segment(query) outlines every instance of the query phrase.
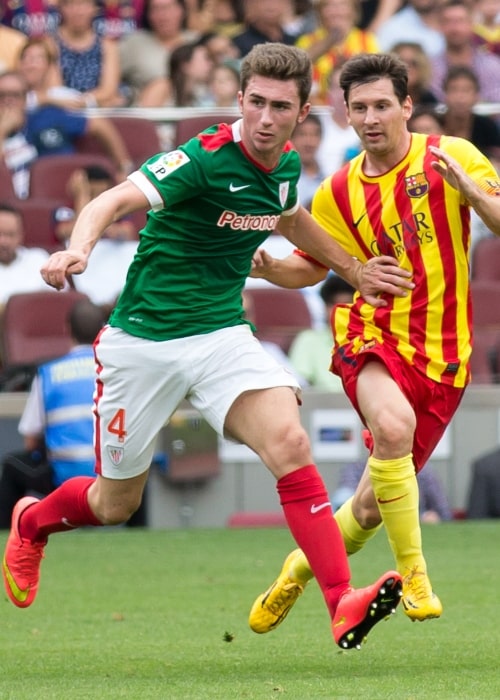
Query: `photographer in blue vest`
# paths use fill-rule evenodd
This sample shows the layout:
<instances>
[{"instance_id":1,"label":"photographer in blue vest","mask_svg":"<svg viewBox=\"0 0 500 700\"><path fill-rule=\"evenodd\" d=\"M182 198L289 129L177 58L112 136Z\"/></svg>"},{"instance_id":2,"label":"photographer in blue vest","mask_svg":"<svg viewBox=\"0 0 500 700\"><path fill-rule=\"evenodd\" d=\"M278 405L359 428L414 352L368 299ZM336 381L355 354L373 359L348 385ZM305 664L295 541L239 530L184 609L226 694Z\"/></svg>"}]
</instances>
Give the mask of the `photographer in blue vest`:
<instances>
[{"instance_id":1,"label":"photographer in blue vest","mask_svg":"<svg viewBox=\"0 0 500 700\"><path fill-rule=\"evenodd\" d=\"M92 343L106 321L103 310L87 300L79 300L71 309L68 320L73 346L66 355L43 364L39 367L31 387L18 429L24 439L25 451L12 453L5 456L0 477L0 528L9 529L12 510L18 499L29 493L48 494L67 479L76 476L93 476L95 461L93 446L93 396L95 381L95 365Z\"/></svg>"}]
</instances>

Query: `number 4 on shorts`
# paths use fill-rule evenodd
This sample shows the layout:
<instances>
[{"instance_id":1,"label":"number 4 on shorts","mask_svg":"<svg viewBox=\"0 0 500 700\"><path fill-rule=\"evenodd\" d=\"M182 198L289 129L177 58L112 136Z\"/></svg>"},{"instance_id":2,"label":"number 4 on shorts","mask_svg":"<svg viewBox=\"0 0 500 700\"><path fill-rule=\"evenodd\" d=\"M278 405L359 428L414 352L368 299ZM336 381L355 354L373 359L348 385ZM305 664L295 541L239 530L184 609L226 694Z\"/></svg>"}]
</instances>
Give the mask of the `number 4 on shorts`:
<instances>
[{"instance_id":1,"label":"number 4 on shorts","mask_svg":"<svg viewBox=\"0 0 500 700\"><path fill-rule=\"evenodd\" d=\"M125 427L125 409L119 408L109 423L107 427L107 431L113 434L118 436L119 442L123 442L127 434Z\"/></svg>"}]
</instances>

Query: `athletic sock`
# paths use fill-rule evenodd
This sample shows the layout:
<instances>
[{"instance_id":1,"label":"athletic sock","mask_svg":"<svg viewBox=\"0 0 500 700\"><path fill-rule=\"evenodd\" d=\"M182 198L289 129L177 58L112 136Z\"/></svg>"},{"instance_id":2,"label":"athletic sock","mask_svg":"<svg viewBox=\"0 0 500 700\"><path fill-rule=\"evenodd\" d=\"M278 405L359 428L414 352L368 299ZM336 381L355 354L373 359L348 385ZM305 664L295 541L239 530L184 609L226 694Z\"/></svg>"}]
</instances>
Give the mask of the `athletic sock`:
<instances>
[{"instance_id":1,"label":"athletic sock","mask_svg":"<svg viewBox=\"0 0 500 700\"><path fill-rule=\"evenodd\" d=\"M379 530L384 523L369 529L362 528L355 518L352 511L352 505L353 497L350 497L341 507L336 510L334 517L339 527L344 543L345 548L348 556L355 553L361 549L369 539L371 539ZM301 551L294 559L291 570L291 574L294 580L301 584L305 584L314 577L312 570L304 553Z\"/></svg>"},{"instance_id":2,"label":"athletic sock","mask_svg":"<svg viewBox=\"0 0 500 700\"><path fill-rule=\"evenodd\" d=\"M279 479L277 485L280 501L290 530L295 540L304 553L318 582L331 616L333 618L340 596L349 587L350 571L341 534L333 517L328 495L322 479L315 465L311 464L303 467Z\"/></svg>"},{"instance_id":3,"label":"athletic sock","mask_svg":"<svg viewBox=\"0 0 500 700\"><path fill-rule=\"evenodd\" d=\"M74 529L83 526L101 526L102 524L96 517L90 508L87 497L87 492L95 478L82 476L69 479L47 496L38 502L30 506L23 512L19 528L21 537L32 542L45 542L50 534Z\"/></svg>"},{"instance_id":4,"label":"athletic sock","mask_svg":"<svg viewBox=\"0 0 500 700\"><path fill-rule=\"evenodd\" d=\"M387 533L388 539L395 558L398 571L403 575L416 566L426 571L425 560L423 556L419 512L419 494L412 454L393 460L380 460L370 456L368 460L369 472L377 502Z\"/></svg>"},{"instance_id":5,"label":"athletic sock","mask_svg":"<svg viewBox=\"0 0 500 700\"><path fill-rule=\"evenodd\" d=\"M353 497L350 497L341 507L337 509L334 516L341 532L346 550L348 555L358 552L366 543L370 539L379 531L383 524L381 523L373 528L367 529L362 528L354 516L352 508Z\"/></svg>"}]
</instances>

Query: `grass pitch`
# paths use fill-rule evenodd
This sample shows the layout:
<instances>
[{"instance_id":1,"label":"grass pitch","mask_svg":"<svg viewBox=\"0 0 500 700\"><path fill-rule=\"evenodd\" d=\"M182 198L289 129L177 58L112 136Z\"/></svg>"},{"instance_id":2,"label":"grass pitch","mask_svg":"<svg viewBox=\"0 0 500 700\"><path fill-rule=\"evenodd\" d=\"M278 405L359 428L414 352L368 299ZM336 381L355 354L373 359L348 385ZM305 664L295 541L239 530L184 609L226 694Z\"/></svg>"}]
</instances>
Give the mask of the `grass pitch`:
<instances>
[{"instance_id":1,"label":"grass pitch","mask_svg":"<svg viewBox=\"0 0 500 700\"><path fill-rule=\"evenodd\" d=\"M293 543L287 530L223 530L155 531L124 529L87 530L52 536L42 567L41 589L34 605L26 610L16 609L2 593L0 624L0 700L234 700L389 700L498 700L500 696L499 644L500 636L499 555L500 521L462 522L423 527L424 545L433 583L444 604L443 618L425 623L410 623L400 608L389 622L377 624L361 651L340 651L331 638L327 611L314 581L281 627L268 635L255 635L247 626L247 614L255 596L270 584ZM394 564L383 531L350 561L354 585L365 585Z\"/></svg>"}]
</instances>

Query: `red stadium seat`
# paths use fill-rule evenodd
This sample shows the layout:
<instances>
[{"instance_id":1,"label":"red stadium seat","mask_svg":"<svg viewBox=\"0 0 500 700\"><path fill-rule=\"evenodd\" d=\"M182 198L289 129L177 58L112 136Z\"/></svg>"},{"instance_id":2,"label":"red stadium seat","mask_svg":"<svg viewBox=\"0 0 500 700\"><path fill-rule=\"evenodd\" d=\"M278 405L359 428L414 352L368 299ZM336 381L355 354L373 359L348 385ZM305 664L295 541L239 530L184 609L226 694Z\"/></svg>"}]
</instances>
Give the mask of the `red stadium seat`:
<instances>
[{"instance_id":1,"label":"red stadium seat","mask_svg":"<svg viewBox=\"0 0 500 700\"><path fill-rule=\"evenodd\" d=\"M302 292L297 289L287 289L276 287L246 288L244 294L249 296L252 302L253 320L257 330L256 335L260 340L273 342L280 346L283 351L287 354L291 344L297 333L312 326L312 321L309 308Z\"/></svg>"},{"instance_id":2,"label":"red stadium seat","mask_svg":"<svg viewBox=\"0 0 500 700\"><path fill-rule=\"evenodd\" d=\"M62 155L45 156L35 161L31 167L30 188L30 197L37 198L57 199L63 202L68 202L67 184L71 175L76 169L86 167L90 165L100 165L113 174L117 171L111 159L103 155L95 154L74 153Z\"/></svg>"},{"instance_id":3,"label":"red stadium seat","mask_svg":"<svg viewBox=\"0 0 500 700\"><path fill-rule=\"evenodd\" d=\"M144 161L163 150L161 144L157 127L154 121L145 118L120 116L109 117L109 118L121 135L126 146L131 159L135 168L139 167ZM90 135L81 137L76 144L78 153L108 155L101 142L96 138Z\"/></svg>"},{"instance_id":4,"label":"red stadium seat","mask_svg":"<svg viewBox=\"0 0 500 700\"><path fill-rule=\"evenodd\" d=\"M480 281L500 281L500 238L494 237L481 239L477 242L473 250L472 257L472 279Z\"/></svg>"},{"instance_id":5,"label":"red stadium seat","mask_svg":"<svg viewBox=\"0 0 500 700\"><path fill-rule=\"evenodd\" d=\"M86 295L72 290L61 292L47 290L38 292L11 295L4 307L2 337L2 356L4 370L19 366L33 365L62 355L69 351L72 343L67 320L68 314L74 303L80 299L87 299Z\"/></svg>"}]
</instances>

